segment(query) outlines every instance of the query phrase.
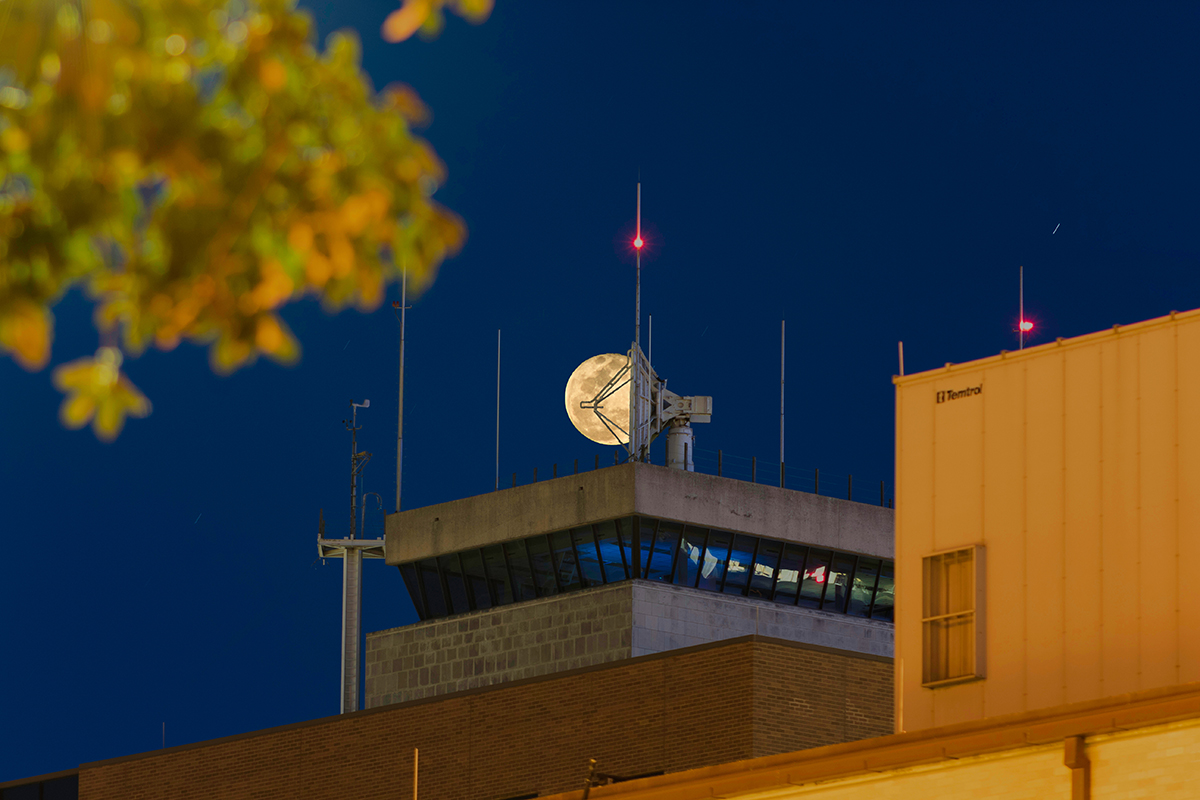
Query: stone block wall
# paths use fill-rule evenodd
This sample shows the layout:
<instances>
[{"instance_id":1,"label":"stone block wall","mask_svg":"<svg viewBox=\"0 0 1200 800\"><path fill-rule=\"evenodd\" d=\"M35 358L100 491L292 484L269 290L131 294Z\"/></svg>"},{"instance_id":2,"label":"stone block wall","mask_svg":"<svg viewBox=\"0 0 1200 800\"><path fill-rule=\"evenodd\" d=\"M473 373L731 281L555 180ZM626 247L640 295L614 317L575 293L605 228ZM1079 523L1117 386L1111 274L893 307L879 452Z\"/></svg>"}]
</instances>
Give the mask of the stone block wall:
<instances>
[{"instance_id":1,"label":"stone block wall","mask_svg":"<svg viewBox=\"0 0 1200 800\"><path fill-rule=\"evenodd\" d=\"M695 590L663 583L637 581L633 583L633 615L632 656L638 656L747 635L760 635L854 652L892 658L894 637L893 626L889 623L789 606L735 596Z\"/></svg>"},{"instance_id":2,"label":"stone block wall","mask_svg":"<svg viewBox=\"0 0 1200 800\"><path fill-rule=\"evenodd\" d=\"M628 582L444 619L368 634L366 657L366 708L370 708L555 673L631 657L633 599Z\"/></svg>"},{"instance_id":3,"label":"stone block wall","mask_svg":"<svg viewBox=\"0 0 1200 800\"><path fill-rule=\"evenodd\" d=\"M611 585L369 634L366 655L366 708L372 708L507 682L750 635L760 635L854 653L891 658L893 635L891 624L640 580Z\"/></svg>"}]
</instances>

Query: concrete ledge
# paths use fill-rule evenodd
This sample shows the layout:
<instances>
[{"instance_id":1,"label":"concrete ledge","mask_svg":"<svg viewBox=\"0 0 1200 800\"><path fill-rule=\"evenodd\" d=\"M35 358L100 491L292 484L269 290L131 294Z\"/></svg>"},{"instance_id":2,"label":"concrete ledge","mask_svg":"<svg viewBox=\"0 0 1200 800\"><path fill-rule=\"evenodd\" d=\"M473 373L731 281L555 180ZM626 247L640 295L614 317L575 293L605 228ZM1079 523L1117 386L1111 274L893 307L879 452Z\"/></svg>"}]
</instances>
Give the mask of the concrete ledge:
<instances>
[{"instance_id":1,"label":"concrete ledge","mask_svg":"<svg viewBox=\"0 0 1200 800\"><path fill-rule=\"evenodd\" d=\"M894 557L893 511L887 508L742 481L645 464L626 464L393 514L386 517L386 562L392 565L636 514L886 558Z\"/></svg>"}]
</instances>

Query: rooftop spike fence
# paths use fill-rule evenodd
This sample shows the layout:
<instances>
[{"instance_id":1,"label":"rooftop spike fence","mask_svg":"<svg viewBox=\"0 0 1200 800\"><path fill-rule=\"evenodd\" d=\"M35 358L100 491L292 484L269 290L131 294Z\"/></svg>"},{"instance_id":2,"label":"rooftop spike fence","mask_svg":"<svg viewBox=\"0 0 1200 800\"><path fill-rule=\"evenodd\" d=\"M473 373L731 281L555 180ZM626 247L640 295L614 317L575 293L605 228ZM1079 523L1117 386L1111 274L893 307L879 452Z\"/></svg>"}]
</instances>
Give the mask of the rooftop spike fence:
<instances>
[{"instance_id":1,"label":"rooftop spike fence","mask_svg":"<svg viewBox=\"0 0 1200 800\"><path fill-rule=\"evenodd\" d=\"M894 487L885 481L875 481L848 474L836 474L824 470L730 454L723 451L696 448L691 456L696 472L885 507L894 509ZM598 454L592 459L575 459L571 462L553 463L549 470L533 467L531 473L511 473L511 489L519 486L623 463L622 451L616 450L611 461ZM502 482L500 488L509 488Z\"/></svg>"}]
</instances>

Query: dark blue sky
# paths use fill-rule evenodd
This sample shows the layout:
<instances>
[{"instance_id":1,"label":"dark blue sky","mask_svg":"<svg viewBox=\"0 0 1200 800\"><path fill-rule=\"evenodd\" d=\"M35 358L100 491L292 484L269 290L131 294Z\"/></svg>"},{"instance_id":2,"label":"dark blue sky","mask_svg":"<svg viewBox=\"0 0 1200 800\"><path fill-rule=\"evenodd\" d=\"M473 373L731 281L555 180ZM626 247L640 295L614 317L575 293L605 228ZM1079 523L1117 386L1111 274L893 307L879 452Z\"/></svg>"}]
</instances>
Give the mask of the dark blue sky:
<instances>
[{"instance_id":1,"label":"dark blue sky","mask_svg":"<svg viewBox=\"0 0 1200 800\"><path fill-rule=\"evenodd\" d=\"M895 342L904 339L908 372L1014 349L1018 264L1026 267L1026 303L1037 343L1200 306L1198 7L1194 4L1083 7L1077 4L522 3L500 0L491 20L476 28L453 18L438 40L388 46L378 35L388 2L309 2L323 34L348 25L362 32L365 65L378 87L398 79L413 84L434 112L427 136L450 169L439 199L466 218L469 242L409 313L405 507L484 493L493 485L495 330L504 329L501 467L504 483L612 451L584 440L567 422L561 392L572 369L593 354L625 350L632 336L633 268L627 249L639 169L650 254L644 266L643 309L654 316L654 364L676 392L714 396L714 422L696 429L699 450L777 460L779 322L788 319L788 465L874 484L892 478ZM151 418L131 421L115 445L60 428L48 371L33 375L0 358L0 604L0 781L157 748L165 720L169 746L337 713L340 564L314 562L317 509L324 508L331 536L347 527L347 401L370 397L360 442L376 455L365 471L365 486L393 505L397 325L390 309L329 317L306 301L284 312L304 345L303 361L290 370L265 362L222 379L209 373L205 350L191 345L131 361L127 372L155 403ZM364 573L364 629L377 630L416 620L395 569L370 561ZM56 308L55 365L92 352L97 344L85 299L73 293Z\"/></svg>"}]
</instances>

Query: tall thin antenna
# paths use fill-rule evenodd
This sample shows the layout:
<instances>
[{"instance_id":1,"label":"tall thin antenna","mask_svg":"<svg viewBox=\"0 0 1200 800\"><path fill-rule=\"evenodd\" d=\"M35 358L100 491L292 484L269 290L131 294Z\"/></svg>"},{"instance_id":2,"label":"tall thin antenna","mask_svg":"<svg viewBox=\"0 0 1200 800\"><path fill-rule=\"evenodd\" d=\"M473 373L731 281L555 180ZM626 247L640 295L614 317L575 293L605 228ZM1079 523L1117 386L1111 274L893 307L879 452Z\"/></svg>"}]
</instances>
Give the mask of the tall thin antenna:
<instances>
[{"instance_id":1,"label":"tall thin antenna","mask_svg":"<svg viewBox=\"0 0 1200 800\"><path fill-rule=\"evenodd\" d=\"M653 365L652 350L652 314L648 316L648 361Z\"/></svg>"},{"instance_id":2,"label":"tall thin antenna","mask_svg":"<svg viewBox=\"0 0 1200 800\"><path fill-rule=\"evenodd\" d=\"M784 391L785 386L784 382L785 372L785 321L781 319L781 367L780 390L780 459L781 469L785 462L784 437L785 429L784 424L785 420Z\"/></svg>"},{"instance_id":3,"label":"tall thin antenna","mask_svg":"<svg viewBox=\"0 0 1200 800\"><path fill-rule=\"evenodd\" d=\"M402 272L402 298L399 304L399 321L400 325L399 354L398 403L397 454L396 479L396 513L401 510L403 431L404 385L405 350L406 294L406 285L407 273L406 265ZM394 310L397 305L393 303Z\"/></svg>"},{"instance_id":4,"label":"tall thin antenna","mask_svg":"<svg viewBox=\"0 0 1200 800\"><path fill-rule=\"evenodd\" d=\"M499 474L500 421L500 381L501 359L501 329L497 330L497 359L496 382L496 430L495 453L495 481L494 490L498 492Z\"/></svg>"},{"instance_id":5,"label":"tall thin antenna","mask_svg":"<svg viewBox=\"0 0 1200 800\"><path fill-rule=\"evenodd\" d=\"M635 309L635 344L640 347L640 276L641 272L640 263L640 255L641 249L644 243L640 233L640 182L637 183L637 197L636 236L634 242L636 254L636 286Z\"/></svg>"},{"instance_id":6,"label":"tall thin antenna","mask_svg":"<svg viewBox=\"0 0 1200 800\"><path fill-rule=\"evenodd\" d=\"M1019 269L1019 350L1023 350L1023 343L1025 331L1025 321L1023 309L1023 264Z\"/></svg>"},{"instance_id":7,"label":"tall thin antenna","mask_svg":"<svg viewBox=\"0 0 1200 800\"><path fill-rule=\"evenodd\" d=\"M636 235L633 243L636 251L635 335L634 345L631 351L630 367L631 373L630 390L631 394L630 413L629 448L631 460L642 461L646 456L643 426L643 403L644 389L643 362L644 356L640 346L640 280L641 274L640 255L644 242L640 233L640 216L641 202L640 179L637 185L637 196Z\"/></svg>"}]
</instances>

